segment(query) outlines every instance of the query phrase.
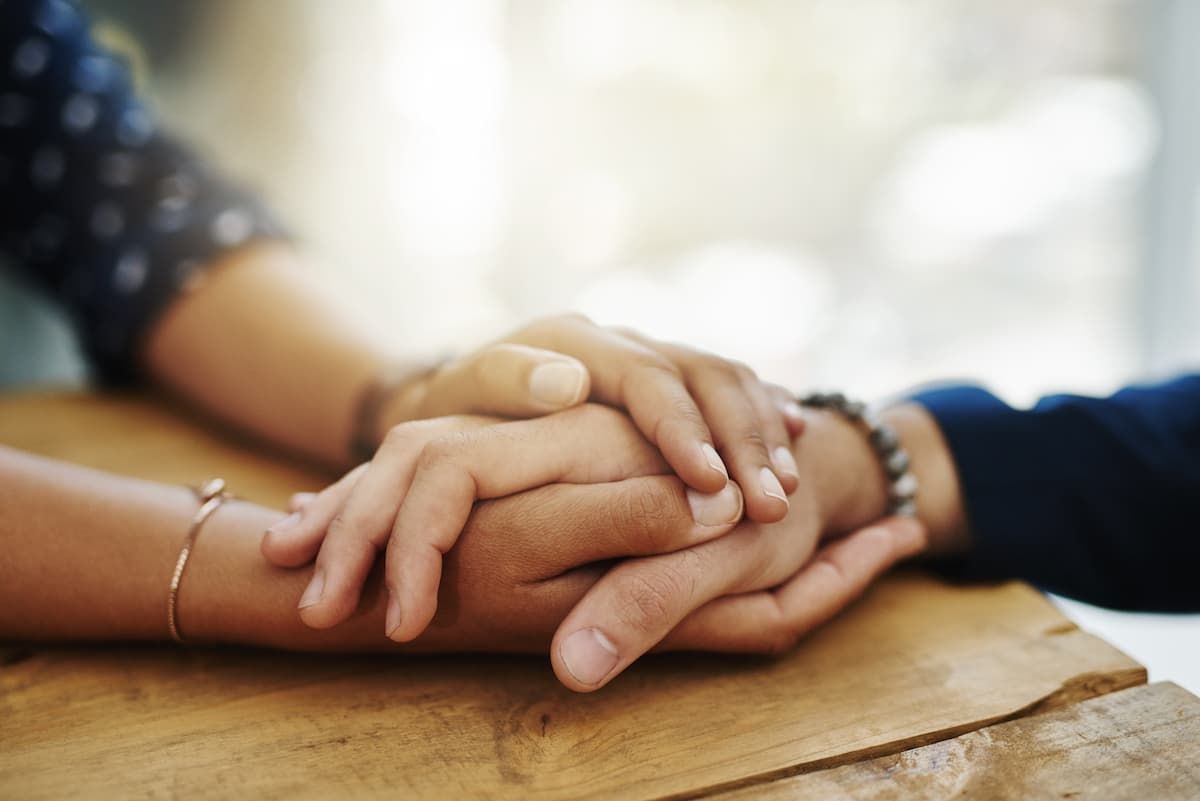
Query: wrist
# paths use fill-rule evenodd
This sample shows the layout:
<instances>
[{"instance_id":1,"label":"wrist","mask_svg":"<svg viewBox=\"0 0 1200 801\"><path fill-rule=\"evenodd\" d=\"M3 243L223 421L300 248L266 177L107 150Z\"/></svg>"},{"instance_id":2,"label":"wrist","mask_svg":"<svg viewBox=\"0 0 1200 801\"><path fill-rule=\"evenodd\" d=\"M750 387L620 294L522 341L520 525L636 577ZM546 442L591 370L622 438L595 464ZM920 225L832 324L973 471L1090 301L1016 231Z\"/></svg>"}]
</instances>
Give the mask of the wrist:
<instances>
[{"instance_id":1,"label":"wrist","mask_svg":"<svg viewBox=\"0 0 1200 801\"><path fill-rule=\"evenodd\" d=\"M921 404L910 402L893 407L882 415L893 427L910 456L912 468L920 487L917 502L918 517L928 532L927 554L933 556L948 556L966 551L970 544L969 531L958 473L949 447L935 418Z\"/></svg>"},{"instance_id":2,"label":"wrist","mask_svg":"<svg viewBox=\"0 0 1200 801\"><path fill-rule=\"evenodd\" d=\"M312 574L312 565L291 569L272 566L261 554L260 547L263 531L283 514L254 504L234 500L226 503L210 518L197 540L178 598L179 625L187 642L238 644L294 650L360 650L368 645L371 633L382 642L382 614L376 615L368 634L361 615L334 629L319 631L304 626L297 611L298 600ZM375 607L369 594L363 608L369 610Z\"/></svg>"},{"instance_id":3,"label":"wrist","mask_svg":"<svg viewBox=\"0 0 1200 801\"><path fill-rule=\"evenodd\" d=\"M428 388L426 379L433 368L406 365L402 366L380 367L358 392L352 411L351 432L347 448L352 465L370 460L389 430L394 426L417 418Z\"/></svg>"},{"instance_id":4,"label":"wrist","mask_svg":"<svg viewBox=\"0 0 1200 801\"><path fill-rule=\"evenodd\" d=\"M886 510L888 485L887 478L864 430L838 413L821 410L805 409L805 432L796 443L797 462L810 465L807 480L812 483L823 537L835 537L856 529L883 516Z\"/></svg>"},{"instance_id":5,"label":"wrist","mask_svg":"<svg viewBox=\"0 0 1200 801\"><path fill-rule=\"evenodd\" d=\"M814 488L816 505L824 537L837 537L884 517L888 509L889 479L863 428L837 413L805 409L806 429L795 446L797 461L813 465L807 472ZM896 433L902 447L907 451L919 488L916 500L917 517L929 532L929 554L948 555L967 549L969 542L960 487L952 456L936 422L924 408L912 402L886 409L880 416Z\"/></svg>"}]
</instances>

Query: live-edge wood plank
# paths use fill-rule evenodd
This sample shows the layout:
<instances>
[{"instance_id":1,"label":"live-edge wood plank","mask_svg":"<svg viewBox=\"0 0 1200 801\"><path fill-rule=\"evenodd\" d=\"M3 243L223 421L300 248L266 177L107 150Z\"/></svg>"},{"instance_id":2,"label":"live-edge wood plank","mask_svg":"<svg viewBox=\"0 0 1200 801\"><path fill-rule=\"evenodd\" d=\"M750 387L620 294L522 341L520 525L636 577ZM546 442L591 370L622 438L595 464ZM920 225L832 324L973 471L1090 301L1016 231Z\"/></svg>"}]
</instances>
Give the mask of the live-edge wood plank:
<instances>
[{"instance_id":1,"label":"live-edge wood plank","mask_svg":"<svg viewBox=\"0 0 1200 801\"><path fill-rule=\"evenodd\" d=\"M1200 798L1200 699L1174 684L1161 683L1113 693L1043 714L983 728L958 737L893 755L749 787L711 797L716 801L896 801L903 799L954 799L964 801L1145 801L1195 801Z\"/></svg>"},{"instance_id":2,"label":"live-edge wood plank","mask_svg":"<svg viewBox=\"0 0 1200 801\"><path fill-rule=\"evenodd\" d=\"M235 794L284 799L341 797L470 798L651 798L702 793L710 788L890 753L959 734L1035 709L1040 710L1145 682L1145 670L1117 650L1073 626L1039 594L1021 583L957 588L912 572L893 576L787 657L775 660L685 654L647 659L599 694L575 695L557 685L543 658L472 656L411 658L302 656L229 649L182 651L171 648L42 648L0 667L0 798L224 797ZM0 442L138 475L175 481L211 473L240 476L243 495L273 503L319 479L290 467L281 468L131 399L63 398L0 400ZM76 434L92 431L85 444L55 439L45 418L69 417L58 429ZM137 436L143 457L130 457L127 439Z\"/></svg>"}]
</instances>

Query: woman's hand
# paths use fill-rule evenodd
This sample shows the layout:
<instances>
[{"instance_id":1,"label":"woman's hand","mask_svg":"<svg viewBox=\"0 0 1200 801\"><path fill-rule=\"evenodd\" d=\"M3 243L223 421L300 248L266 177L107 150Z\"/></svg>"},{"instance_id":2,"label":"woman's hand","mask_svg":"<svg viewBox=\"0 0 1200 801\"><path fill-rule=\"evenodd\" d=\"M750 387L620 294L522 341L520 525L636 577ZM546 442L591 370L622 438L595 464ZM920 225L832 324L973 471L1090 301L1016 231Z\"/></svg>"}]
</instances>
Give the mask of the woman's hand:
<instances>
[{"instance_id":1,"label":"woman's hand","mask_svg":"<svg viewBox=\"0 0 1200 801\"><path fill-rule=\"evenodd\" d=\"M299 604L303 621L314 628L327 628L347 620L358 606L362 590L378 551L387 548L385 576L389 595L386 634L397 642L418 638L436 614L443 555L455 544L477 499L498 498L549 484L597 484L668 473L667 464L624 415L601 405L586 405L553 415L524 421L499 422L492 418L462 416L410 423L395 427L370 463L357 468L267 531L262 543L263 554L277 566L300 566L316 558L315 573ZM726 481L716 493L705 495L689 488L682 491L698 538L689 545L726 533L742 516L742 496L735 484Z\"/></svg>"},{"instance_id":2,"label":"woman's hand","mask_svg":"<svg viewBox=\"0 0 1200 801\"><path fill-rule=\"evenodd\" d=\"M731 476L744 493L747 516L760 523L781 520L788 508L787 496L797 488L797 469L789 448L791 438L802 431L803 419L798 406L783 388L761 382L747 366L681 346L660 343L634 333L600 327L580 315L568 315L536 321L494 344L445 365L410 383L388 405L382 419L392 423L459 414L529 417L568 408L588 399L627 411L645 437L658 447L671 469L688 485L701 493L716 493Z\"/></svg>"}]
</instances>

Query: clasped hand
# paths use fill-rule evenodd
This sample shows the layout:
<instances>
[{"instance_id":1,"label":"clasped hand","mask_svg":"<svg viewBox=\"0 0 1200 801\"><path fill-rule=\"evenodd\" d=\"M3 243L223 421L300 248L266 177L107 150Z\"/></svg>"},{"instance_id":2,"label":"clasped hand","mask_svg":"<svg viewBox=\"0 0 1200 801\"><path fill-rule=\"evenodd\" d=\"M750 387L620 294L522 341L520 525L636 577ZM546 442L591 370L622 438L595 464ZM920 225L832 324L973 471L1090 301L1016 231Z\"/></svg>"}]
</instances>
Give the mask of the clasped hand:
<instances>
[{"instance_id":1,"label":"clasped hand","mask_svg":"<svg viewBox=\"0 0 1200 801\"><path fill-rule=\"evenodd\" d=\"M596 327L581 317L546 320L421 379L413 416L446 415L392 426L375 457L317 495L294 498L294 514L266 534L262 552L276 565L295 567L315 561L313 577L299 604L302 619L315 629L335 626L354 616L378 553L385 550L386 633L392 640L434 650L550 651L555 672L566 686L582 691L598 689L652 648L780 653L859 594L876 574L922 547L923 533L914 522L890 518L821 545L830 509L822 509L821 484L802 442L792 445L804 428L803 415L782 389L762 383L747 368L706 354ZM559 392L556 405L531 376L547 363L568 379L577 370L576 392ZM544 416L512 421L493 414Z\"/></svg>"}]
</instances>

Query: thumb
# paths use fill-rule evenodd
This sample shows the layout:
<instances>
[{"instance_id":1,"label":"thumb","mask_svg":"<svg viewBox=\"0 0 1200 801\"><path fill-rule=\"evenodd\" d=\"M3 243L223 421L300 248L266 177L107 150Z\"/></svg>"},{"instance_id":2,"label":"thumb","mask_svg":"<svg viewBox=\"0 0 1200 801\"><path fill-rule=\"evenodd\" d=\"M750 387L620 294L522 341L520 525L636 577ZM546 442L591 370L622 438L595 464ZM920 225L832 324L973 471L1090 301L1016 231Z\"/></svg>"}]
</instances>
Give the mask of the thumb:
<instances>
[{"instance_id":1,"label":"thumb","mask_svg":"<svg viewBox=\"0 0 1200 801\"><path fill-rule=\"evenodd\" d=\"M422 405L422 416L461 414L478 414L508 417L534 417L570 408L583 402L590 394L590 375L584 364L575 358L552 351L521 345L501 343L485 347L445 366L430 379Z\"/></svg>"}]
</instances>

